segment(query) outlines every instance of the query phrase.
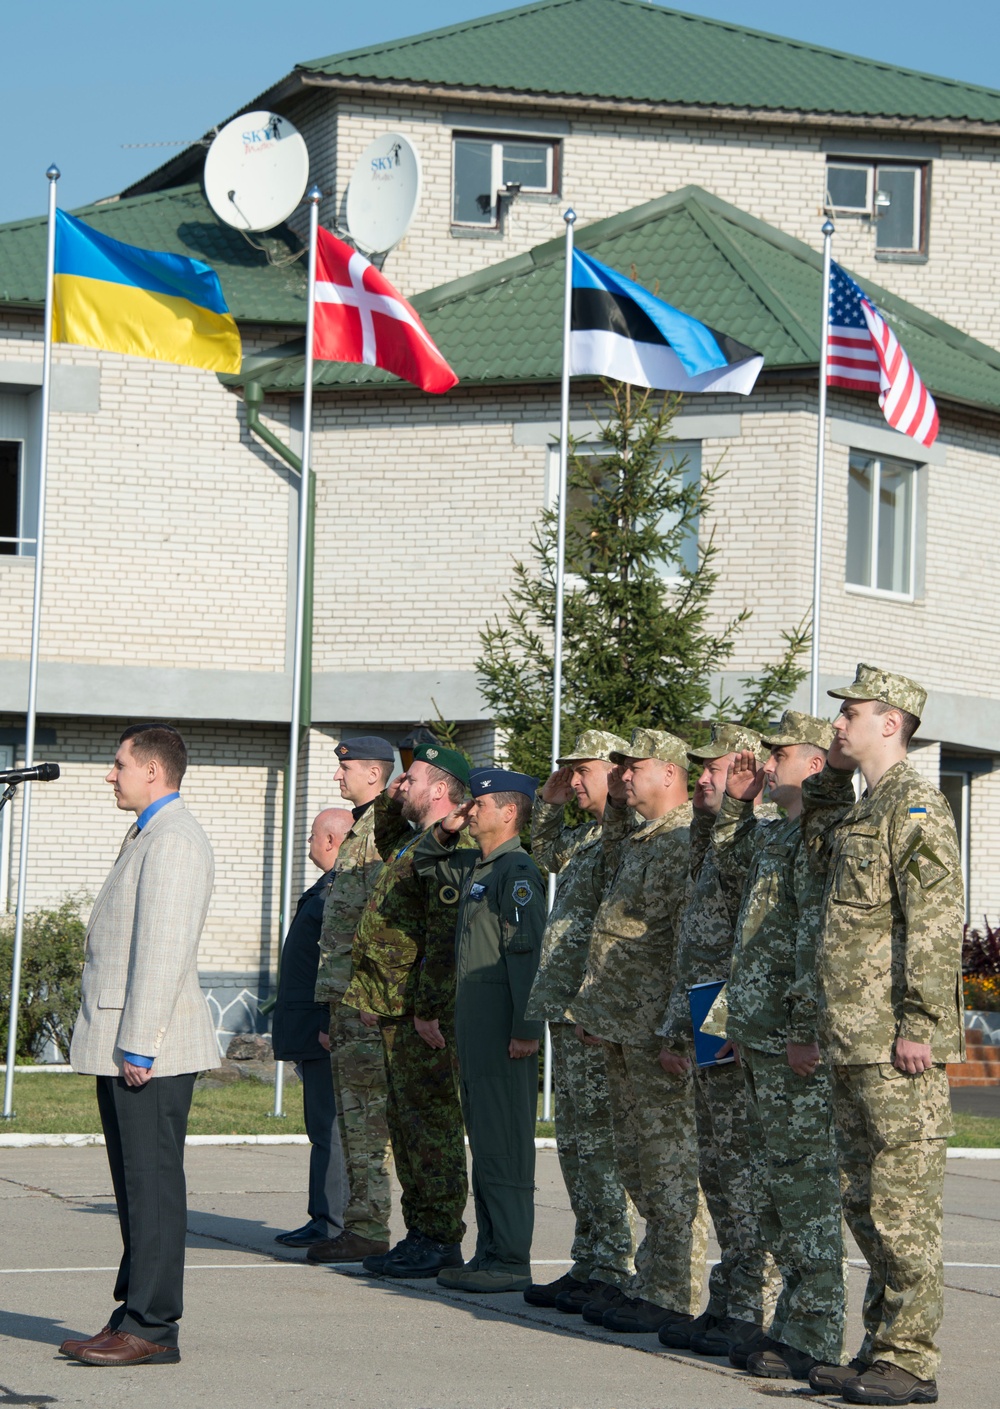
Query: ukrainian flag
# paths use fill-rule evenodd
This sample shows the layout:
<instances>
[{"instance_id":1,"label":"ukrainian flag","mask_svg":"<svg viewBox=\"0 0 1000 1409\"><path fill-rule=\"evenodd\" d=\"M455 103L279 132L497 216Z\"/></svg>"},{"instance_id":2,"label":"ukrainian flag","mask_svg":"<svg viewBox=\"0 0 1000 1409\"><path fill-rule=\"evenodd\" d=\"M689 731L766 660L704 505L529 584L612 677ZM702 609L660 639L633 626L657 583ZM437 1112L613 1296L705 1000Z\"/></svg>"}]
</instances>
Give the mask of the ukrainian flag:
<instances>
[{"instance_id":1,"label":"ukrainian flag","mask_svg":"<svg viewBox=\"0 0 1000 1409\"><path fill-rule=\"evenodd\" d=\"M57 211L53 313L53 338L56 342L77 344L220 372L237 373L241 366L241 341L236 322L229 313L217 274L207 264L181 255L148 251L116 241L65 212Z\"/></svg>"}]
</instances>

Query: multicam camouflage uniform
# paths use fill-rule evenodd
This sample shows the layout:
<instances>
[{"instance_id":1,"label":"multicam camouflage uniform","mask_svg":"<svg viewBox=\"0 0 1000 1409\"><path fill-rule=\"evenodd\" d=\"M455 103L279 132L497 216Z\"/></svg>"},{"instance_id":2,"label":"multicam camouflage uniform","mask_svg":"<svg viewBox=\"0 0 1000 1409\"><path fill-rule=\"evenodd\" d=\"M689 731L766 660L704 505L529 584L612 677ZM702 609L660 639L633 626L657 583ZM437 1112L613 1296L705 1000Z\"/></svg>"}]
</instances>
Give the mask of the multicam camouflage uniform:
<instances>
[{"instance_id":1,"label":"multicam camouflage uniform","mask_svg":"<svg viewBox=\"0 0 1000 1409\"><path fill-rule=\"evenodd\" d=\"M713 844L721 875L742 891L727 998L726 1035L739 1044L748 1100L754 1194L762 1233L783 1272L784 1283L769 1335L823 1363L836 1364L842 1357L845 1298L841 1203L833 1129L830 1067L822 1063L810 1077L797 1076L787 1062L786 1043L809 1045L816 1042L815 955L822 887L807 863L798 819L762 820L751 805L726 796L714 828ZM763 740L767 745L809 743L828 748L833 729L822 721L787 710L776 736Z\"/></svg>"},{"instance_id":2,"label":"multicam camouflage uniform","mask_svg":"<svg viewBox=\"0 0 1000 1409\"><path fill-rule=\"evenodd\" d=\"M581 1044L566 1013L583 980L593 922L603 894L604 872L601 823L593 820L571 830L563 825L563 804L548 804L537 794L532 817L532 855L541 868L558 873L555 899L544 934L540 962L525 1016L549 1021L553 1053L556 1139L561 1169L576 1221L571 1273L580 1281L594 1280L624 1288L634 1274L634 1209L620 1179L616 1162L604 1048ZM598 739L613 741L607 747L625 747L615 736L589 731L575 747L578 757L590 757Z\"/></svg>"},{"instance_id":3,"label":"multicam camouflage uniform","mask_svg":"<svg viewBox=\"0 0 1000 1409\"><path fill-rule=\"evenodd\" d=\"M382 1243L388 1239L391 1155L386 1114L387 1089L379 1030L366 1028L356 1013L341 1006L350 981L354 933L381 865L374 837L374 815L370 806L355 821L339 850L333 882L327 894L320 940L320 958L315 996L317 1001L330 1001L331 1058L341 1140L348 1174L349 1198L344 1224L347 1231Z\"/></svg>"},{"instance_id":4,"label":"multicam camouflage uniform","mask_svg":"<svg viewBox=\"0 0 1000 1409\"><path fill-rule=\"evenodd\" d=\"M387 1118L396 1170L402 1189L402 1210L406 1227L442 1244L460 1243L465 1231L463 1214L467 1198L466 1161L454 1032L456 888L432 884L413 870L413 851L425 832L414 832L402 818L402 803L383 793L374 804L374 838L384 863L358 924L353 947L353 974L343 1004L378 1015L387 1084ZM414 1029L413 1015L427 1021L437 1019L447 1045L442 1049L430 1047ZM463 832L458 847L475 846Z\"/></svg>"},{"instance_id":5,"label":"multicam camouflage uniform","mask_svg":"<svg viewBox=\"0 0 1000 1409\"><path fill-rule=\"evenodd\" d=\"M934 1377L941 1357L935 1340L943 1313L942 1215L946 1138L953 1130L945 1063L963 1058L961 958L964 906L961 866L954 820L947 801L905 761L899 761L856 803L850 773L829 767L803 785L803 833L811 862L825 879L822 928L818 948L819 1032L822 1051L834 1068L834 1109L845 1217L871 1269L862 1315L867 1333L858 1357L865 1362L888 1361L924 1381ZM914 681L860 664L854 684L830 693L837 698L881 701L920 717L927 694ZM907 1075L893 1065L894 1046L900 1038L930 1045L933 1066L917 1076Z\"/></svg>"},{"instance_id":6,"label":"multicam camouflage uniform","mask_svg":"<svg viewBox=\"0 0 1000 1409\"><path fill-rule=\"evenodd\" d=\"M693 810L687 802L629 831L631 813L609 801L605 814L603 843L609 882L595 919L583 984L570 1009L573 1019L604 1042L618 1169L622 1182L646 1222L646 1234L635 1256L636 1273L629 1294L679 1314L698 1314L707 1236L707 1215L698 1184L698 1162L691 1074L676 1076L663 1071L658 1060L662 1043L655 1033L672 986L678 924L688 885L688 833ZM662 757L687 769L685 745L670 734L636 729L628 750L631 757Z\"/></svg>"},{"instance_id":7,"label":"multicam camouflage uniform","mask_svg":"<svg viewBox=\"0 0 1000 1409\"><path fill-rule=\"evenodd\" d=\"M699 1159L699 1176L720 1246L720 1259L710 1271L708 1314L760 1326L770 1321L780 1280L759 1224L752 1190L750 1133L742 1074L735 1062L714 1067L693 1068ZM681 1055L694 1054L689 991L694 984L727 979L731 962L738 892L723 885L711 846L714 814L696 811L691 822L689 863L692 882L687 904L680 921L675 981L660 1031L667 1048ZM713 725L711 743L689 755L696 769L707 760L743 749L761 752L760 735L733 723Z\"/></svg>"}]
</instances>

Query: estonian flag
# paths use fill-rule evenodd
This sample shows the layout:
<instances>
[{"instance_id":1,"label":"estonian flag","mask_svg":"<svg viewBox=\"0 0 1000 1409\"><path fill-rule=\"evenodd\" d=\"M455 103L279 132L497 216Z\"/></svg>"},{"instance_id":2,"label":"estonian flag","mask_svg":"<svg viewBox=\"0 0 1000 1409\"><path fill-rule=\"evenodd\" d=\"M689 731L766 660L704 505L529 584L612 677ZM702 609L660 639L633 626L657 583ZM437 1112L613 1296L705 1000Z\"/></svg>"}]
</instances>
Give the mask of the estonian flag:
<instances>
[{"instance_id":1,"label":"estonian flag","mask_svg":"<svg viewBox=\"0 0 1000 1409\"><path fill-rule=\"evenodd\" d=\"M749 395L763 364L764 356L656 298L639 285L575 249L573 253L570 375L597 375L650 388L697 393L723 391Z\"/></svg>"}]
</instances>

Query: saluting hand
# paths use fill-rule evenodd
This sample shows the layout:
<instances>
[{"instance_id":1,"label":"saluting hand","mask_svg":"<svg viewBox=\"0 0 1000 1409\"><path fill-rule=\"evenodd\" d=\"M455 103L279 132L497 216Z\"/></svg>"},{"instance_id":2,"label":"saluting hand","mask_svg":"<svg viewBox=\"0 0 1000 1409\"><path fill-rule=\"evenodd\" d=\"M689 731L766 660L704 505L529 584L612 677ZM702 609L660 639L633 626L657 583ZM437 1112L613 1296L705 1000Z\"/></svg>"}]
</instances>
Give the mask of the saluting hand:
<instances>
[{"instance_id":1,"label":"saluting hand","mask_svg":"<svg viewBox=\"0 0 1000 1409\"><path fill-rule=\"evenodd\" d=\"M459 806L439 820L438 825L444 834L455 835L468 825L472 810L476 800L470 799Z\"/></svg>"},{"instance_id":2,"label":"saluting hand","mask_svg":"<svg viewBox=\"0 0 1000 1409\"><path fill-rule=\"evenodd\" d=\"M571 767L562 767L555 770L541 787L541 796L544 802L555 805L564 804L572 800L574 795L571 783L572 771Z\"/></svg>"},{"instance_id":3,"label":"saluting hand","mask_svg":"<svg viewBox=\"0 0 1000 1409\"><path fill-rule=\"evenodd\" d=\"M407 773L405 772L396 776L388 785L386 789L386 796L390 801L395 799L399 791L401 785L407 777Z\"/></svg>"},{"instance_id":4,"label":"saluting hand","mask_svg":"<svg viewBox=\"0 0 1000 1409\"><path fill-rule=\"evenodd\" d=\"M621 764L616 764L609 772L607 776L608 786L608 796L610 800L619 806L627 806L627 792L622 776L622 768Z\"/></svg>"},{"instance_id":5,"label":"saluting hand","mask_svg":"<svg viewBox=\"0 0 1000 1409\"><path fill-rule=\"evenodd\" d=\"M726 791L729 796L741 801L753 801L763 790L765 776L762 769L758 769L753 751L745 750L736 753L728 769Z\"/></svg>"}]
</instances>

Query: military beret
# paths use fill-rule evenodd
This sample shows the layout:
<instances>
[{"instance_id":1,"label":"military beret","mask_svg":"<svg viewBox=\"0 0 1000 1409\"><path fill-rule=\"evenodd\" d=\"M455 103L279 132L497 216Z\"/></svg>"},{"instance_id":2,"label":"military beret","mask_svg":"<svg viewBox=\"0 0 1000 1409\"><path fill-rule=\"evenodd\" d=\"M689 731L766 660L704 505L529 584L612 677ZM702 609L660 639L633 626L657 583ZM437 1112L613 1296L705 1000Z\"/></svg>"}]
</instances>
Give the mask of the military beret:
<instances>
[{"instance_id":1,"label":"military beret","mask_svg":"<svg viewBox=\"0 0 1000 1409\"><path fill-rule=\"evenodd\" d=\"M833 698L861 700L876 700L921 718L927 697L927 691L915 681L902 675L891 673L859 662L854 683L826 692Z\"/></svg>"},{"instance_id":2,"label":"military beret","mask_svg":"<svg viewBox=\"0 0 1000 1409\"><path fill-rule=\"evenodd\" d=\"M538 786L538 780L524 774L500 768L481 768L471 771L469 778L469 786L473 797L510 792L520 792L533 799Z\"/></svg>"},{"instance_id":3,"label":"military beret","mask_svg":"<svg viewBox=\"0 0 1000 1409\"><path fill-rule=\"evenodd\" d=\"M391 744L380 736L360 736L339 742L335 750L338 760L356 760L394 762L394 753Z\"/></svg>"},{"instance_id":4,"label":"military beret","mask_svg":"<svg viewBox=\"0 0 1000 1409\"><path fill-rule=\"evenodd\" d=\"M470 770L468 761L459 751L441 746L436 741L419 743L413 750L413 761L423 761L448 773L467 787L469 783Z\"/></svg>"},{"instance_id":5,"label":"military beret","mask_svg":"<svg viewBox=\"0 0 1000 1409\"><path fill-rule=\"evenodd\" d=\"M593 759L611 761L612 750L627 753L629 747L626 741L615 734L596 729L583 731L576 739L570 752L557 759L557 766L561 767L577 762Z\"/></svg>"},{"instance_id":6,"label":"military beret","mask_svg":"<svg viewBox=\"0 0 1000 1409\"><path fill-rule=\"evenodd\" d=\"M752 751L759 761L763 756L764 751L760 734L750 728L734 722L718 722L711 725L711 741L697 749L689 749L689 758L694 761L703 762L723 757L729 754L744 751Z\"/></svg>"},{"instance_id":7,"label":"military beret","mask_svg":"<svg viewBox=\"0 0 1000 1409\"><path fill-rule=\"evenodd\" d=\"M832 724L826 720L793 710L785 710L774 734L763 736L762 742L769 748L800 744L809 744L827 751L832 743L834 731Z\"/></svg>"},{"instance_id":8,"label":"military beret","mask_svg":"<svg viewBox=\"0 0 1000 1409\"><path fill-rule=\"evenodd\" d=\"M667 731L659 731L642 728L635 728L627 748L612 750L609 755L611 762L618 764L625 763L632 759L653 758L672 763L685 771L689 768L687 745L680 739Z\"/></svg>"}]
</instances>

